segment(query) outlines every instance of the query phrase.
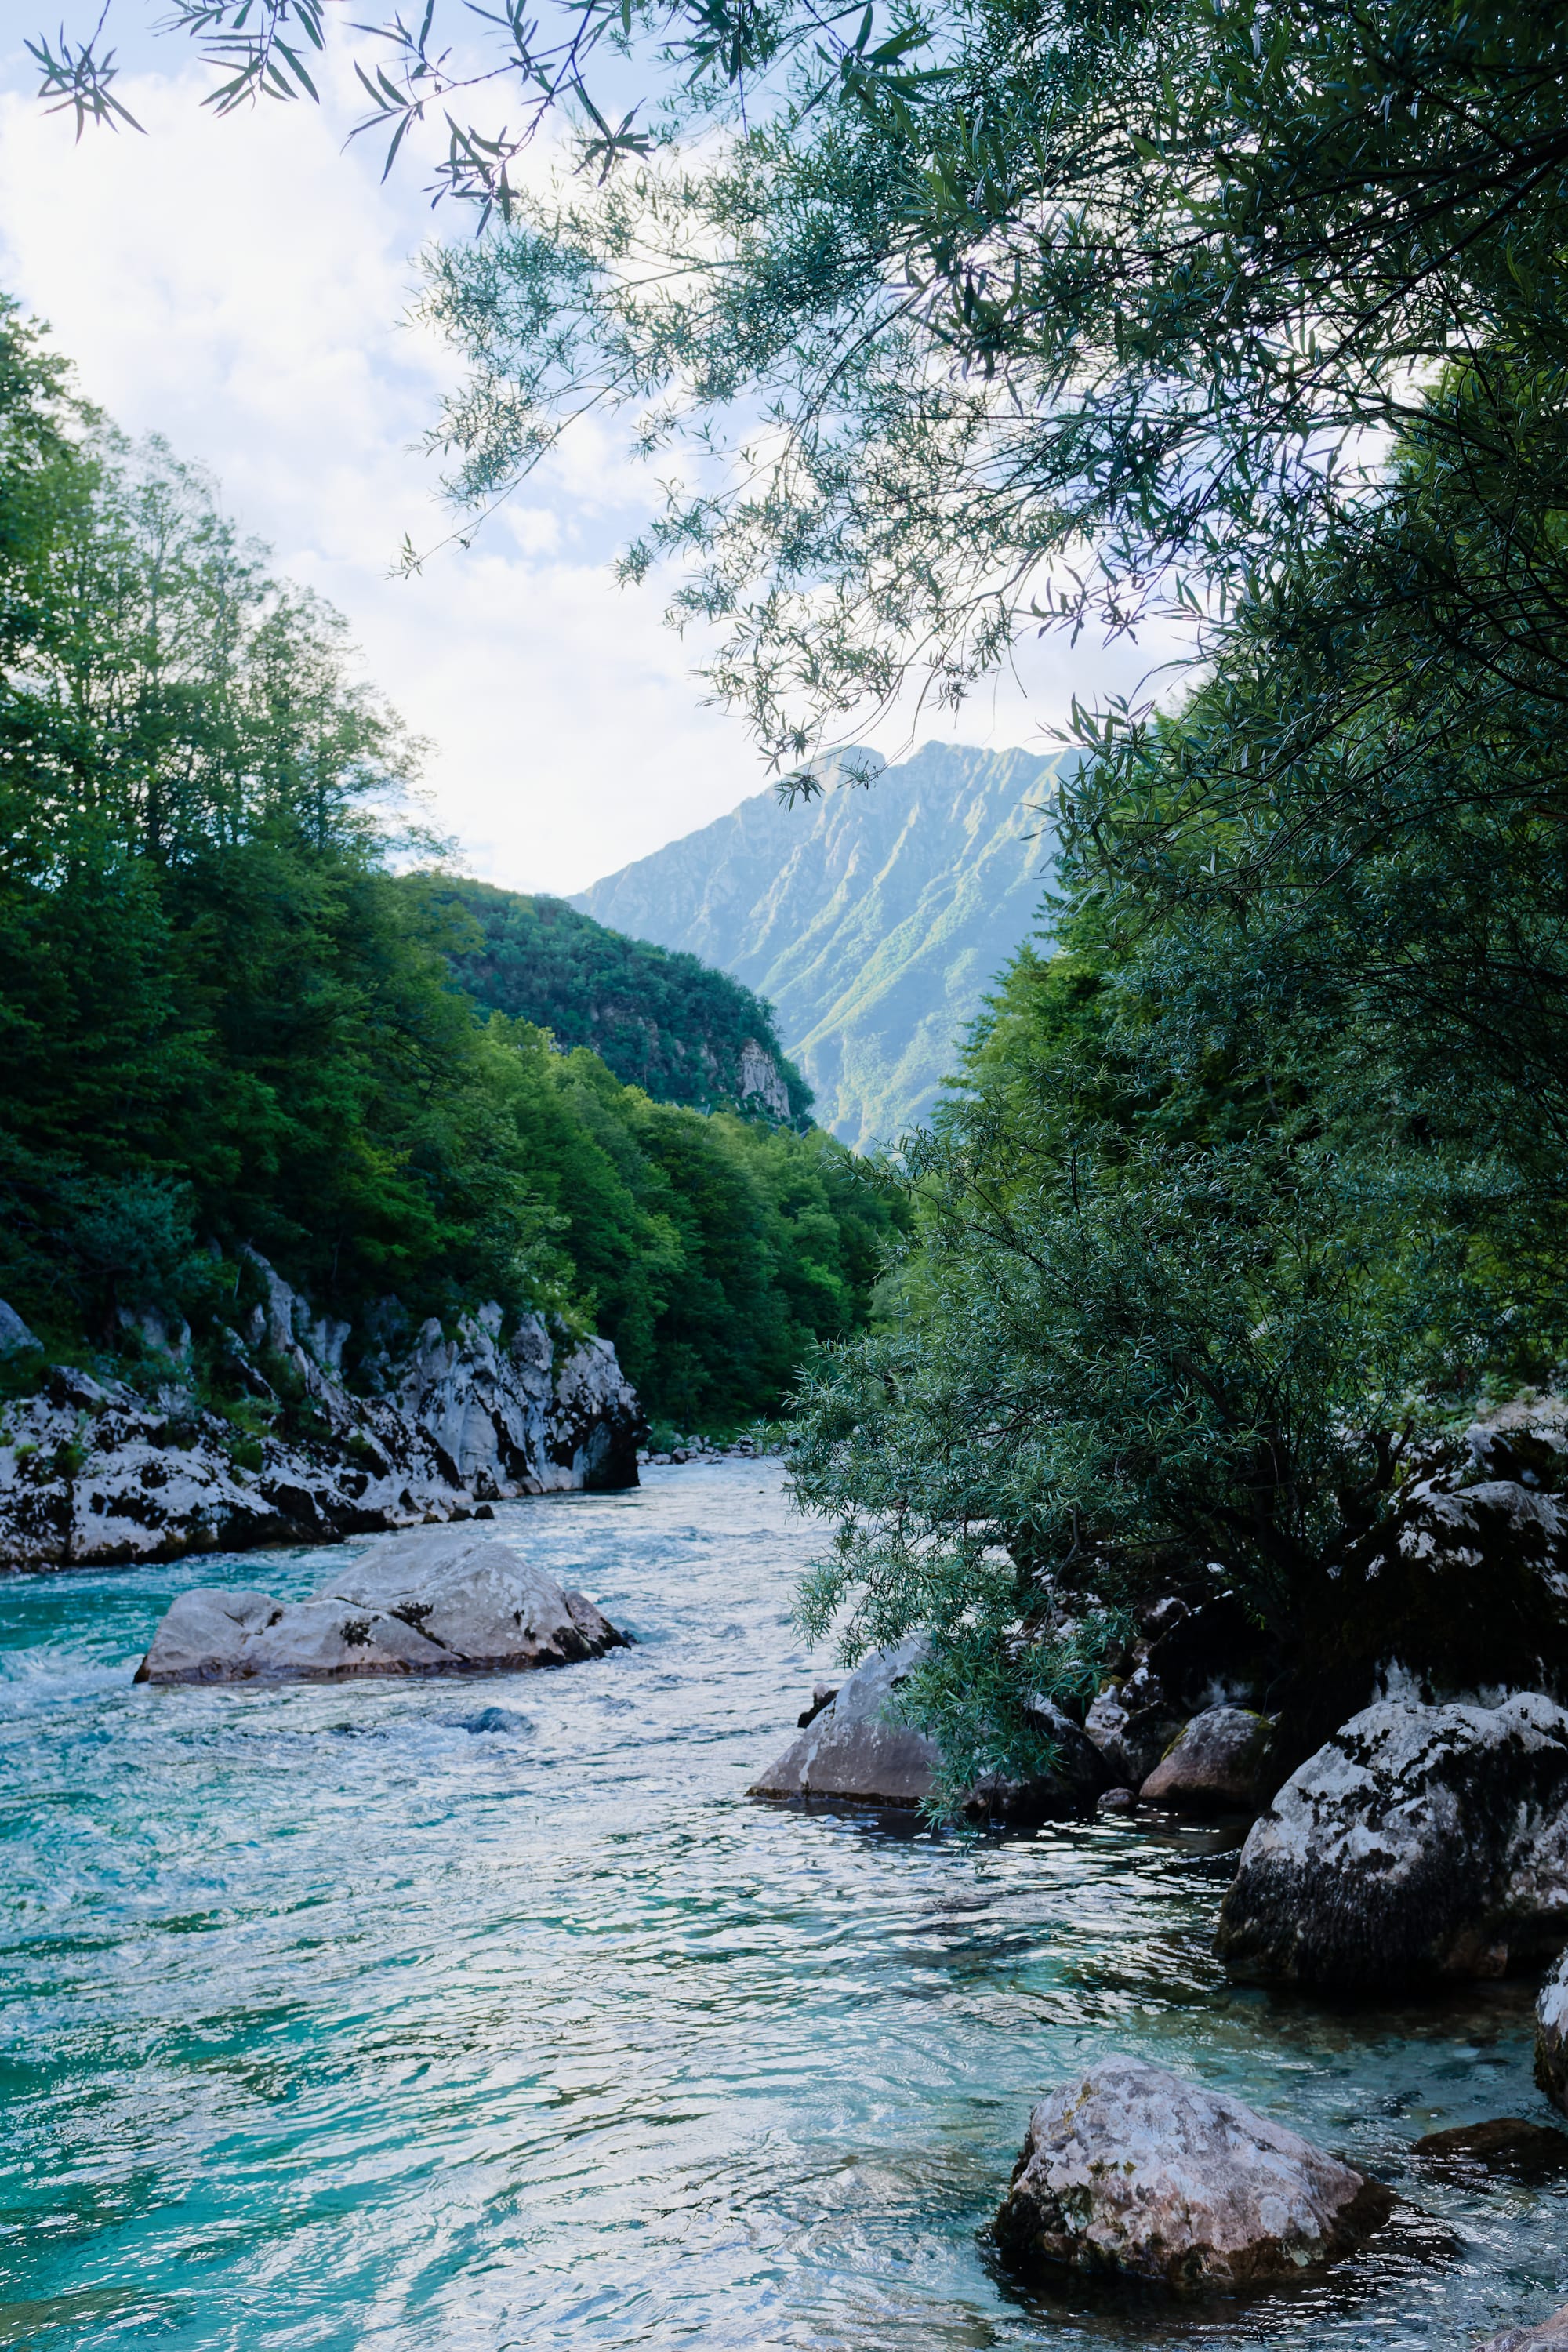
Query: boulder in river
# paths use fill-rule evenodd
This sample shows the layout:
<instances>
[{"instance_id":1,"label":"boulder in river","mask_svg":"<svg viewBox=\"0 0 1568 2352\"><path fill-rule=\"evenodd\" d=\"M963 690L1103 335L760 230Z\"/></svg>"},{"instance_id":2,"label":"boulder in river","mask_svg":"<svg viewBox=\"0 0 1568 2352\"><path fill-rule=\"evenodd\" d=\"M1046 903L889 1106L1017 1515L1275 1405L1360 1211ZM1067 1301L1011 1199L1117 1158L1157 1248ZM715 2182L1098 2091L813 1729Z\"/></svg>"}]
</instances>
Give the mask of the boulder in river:
<instances>
[{"instance_id":1,"label":"boulder in river","mask_svg":"<svg viewBox=\"0 0 1568 2352\"><path fill-rule=\"evenodd\" d=\"M1568 2306L1564 2306L1543 2320L1532 2326L1509 2329L1490 2339L1478 2352L1568 2352Z\"/></svg>"},{"instance_id":2,"label":"boulder in river","mask_svg":"<svg viewBox=\"0 0 1568 2352\"><path fill-rule=\"evenodd\" d=\"M1272 1732L1269 1718L1247 1708L1226 1706L1207 1709L1190 1719L1139 1790L1142 1802L1178 1812L1192 1813L1255 1810L1262 1795Z\"/></svg>"},{"instance_id":3,"label":"boulder in river","mask_svg":"<svg viewBox=\"0 0 1568 2352\"><path fill-rule=\"evenodd\" d=\"M1358 1990L1425 1979L1492 1977L1555 1951L1568 1936L1568 1713L1542 1696L1525 1694L1492 1708L1457 1704L1434 1708L1392 1700L1363 1709L1293 1774L1252 1829L1221 1912L1216 1948L1233 1976Z\"/></svg>"},{"instance_id":4,"label":"boulder in river","mask_svg":"<svg viewBox=\"0 0 1568 2352\"><path fill-rule=\"evenodd\" d=\"M1022 2270L1061 2269L1122 2275L1183 2292L1254 2285L1294 2277L1357 2250L1387 2216L1394 2202L1390 2190L1227 2095L1213 2093L1136 2057L1118 2055L1100 2060L1083 2077L1053 2089L1033 2110L1022 2155L994 2228L997 2245L1009 2263Z\"/></svg>"},{"instance_id":5,"label":"boulder in river","mask_svg":"<svg viewBox=\"0 0 1568 2352\"><path fill-rule=\"evenodd\" d=\"M1560 2108L1568 2113L1568 1951L1564 1953L1542 1987L1537 2007L1535 2071L1539 2088Z\"/></svg>"},{"instance_id":6,"label":"boulder in river","mask_svg":"<svg viewBox=\"0 0 1568 2352\"><path fill-rule=\"evenodd\" d=\"M626 1641L583 1595L564 1590L493 1536L455 1528L422 1530L384 1538L335 1572L310 1600L288 1603L251 1591L196 1588L175 1598L134 1678L151 1684L226 1683L256 1679L342 1679L369 1675L490 1671L563 1664L599 1654Z\"/></svg>"},{"instance_id":7,"label":"boulder in river","mask_svg":"<svg viewBox=\"0 0 1568 2352\"><path fill-rule=\"evenodd\" d=\"M842 1685L748 1793L762 1797L855 1801L892 1807L919 1805L931 1790L936 1757L930 1739L895 1718L895 1693L924 1651L923 1637L914 1634L897 1646L874 1652Z\"/></svg>"},{"instance_id":8,"label":"boulder in river","mask_svg":"<svg viewBox=\"0 0 1568 2352\"><path fill-rule=\"evenodd\" d=\"M925 1654L925 1637L916 1633L894 1647L875 1651L809 1718L798 1737L747 1792L757 1797L871 1804L886 1808L917 1807L934 1787L938 1759L933 1742L897 1718L897 1690ZM1026 1781L989 1780L973 1792L966 1810L974 1814L1017 1824L1088 1812L1110 1779L1102 1759L1076 1724L1043 1700L1040 1706L1059 1760L1054 1773Z\"/></svg>"}]
</instances>

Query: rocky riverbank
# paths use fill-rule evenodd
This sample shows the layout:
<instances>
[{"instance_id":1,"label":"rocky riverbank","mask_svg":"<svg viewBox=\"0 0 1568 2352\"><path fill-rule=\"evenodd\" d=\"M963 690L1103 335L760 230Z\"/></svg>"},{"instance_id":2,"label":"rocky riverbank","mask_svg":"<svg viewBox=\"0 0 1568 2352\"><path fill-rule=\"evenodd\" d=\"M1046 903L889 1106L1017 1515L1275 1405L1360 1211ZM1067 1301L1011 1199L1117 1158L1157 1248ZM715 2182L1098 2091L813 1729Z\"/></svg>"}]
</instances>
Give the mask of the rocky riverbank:
<instances>
[{"instance_id":1,"label":"rocky riverbank","mask_svg":"<svg viewBox=\"0 0 1568 2352\"><path fill-rule=\"evenodd\" d=\"M509 1328L498 1306L482 1307L447 1331L433 1318L395 1344L394 1318L351 1388L343 1372L350 1326L320 1316L259 1258L252 1259L265 1295L240 1327L223 1332L226 1376L240 1404L221 1413L197 1401L188 1333L143 1327L155 1376L134 1387L66 1367L49 1370L36 1392L8 1405L0 1430L0 1566L26 1569L112 1565L282 1542L313 1541L468 1517L502 1498L568 1489L636 1486L642 1412L607 1340L559 1341L540 1315L525 1315ZM8 1353L25 1361L14 1330Z\"/></svg>"}]
</instances>

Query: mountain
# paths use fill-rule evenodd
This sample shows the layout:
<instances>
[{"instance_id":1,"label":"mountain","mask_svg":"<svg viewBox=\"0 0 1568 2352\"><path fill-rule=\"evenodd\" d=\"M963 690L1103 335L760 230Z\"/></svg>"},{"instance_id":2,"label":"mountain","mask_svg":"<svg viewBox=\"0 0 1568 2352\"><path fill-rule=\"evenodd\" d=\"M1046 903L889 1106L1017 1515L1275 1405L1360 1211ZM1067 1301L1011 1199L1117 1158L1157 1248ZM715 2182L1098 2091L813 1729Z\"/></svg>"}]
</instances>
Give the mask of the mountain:
<instances>
[{"instance_id":1,"label":"mountain","mask_svg":"<svg viewBox=\"0 0 1568 2352\"><path fill-rule=\"evenodd\" d=\"M590 1046L623 1084L637 1086L655 1099L710 1108L724 1100L777 1119L802 1122L811 1101L810 1090L782 1052L770 1011L739 981L703 963L694 955L621 935L556 898L519 894L466 879L423 876L416 885L435 903L477 928L471 941L449 949L447 961L458 985L480 1005L549 1029L561 1047Z\"/></svg>"},{"instance_id":2,"label":"mountain","mask_svg":"<svg viewBox=\"0 0 1568 2352\"><path fill-rule=\"evenodd\" d=\"M742 981L773 1007L784 1046L815 1091L819 1120L857 1149L889 1141L929 1113L954 1058L954 1042L975 1015L994 976L1034 928L1054 857L1056 758L931 743L867 787L845 783L790 811L770 791L746 800L730 814L597 882L569 903L616 929L696 955Z\"/></svg>"}]
</instances>

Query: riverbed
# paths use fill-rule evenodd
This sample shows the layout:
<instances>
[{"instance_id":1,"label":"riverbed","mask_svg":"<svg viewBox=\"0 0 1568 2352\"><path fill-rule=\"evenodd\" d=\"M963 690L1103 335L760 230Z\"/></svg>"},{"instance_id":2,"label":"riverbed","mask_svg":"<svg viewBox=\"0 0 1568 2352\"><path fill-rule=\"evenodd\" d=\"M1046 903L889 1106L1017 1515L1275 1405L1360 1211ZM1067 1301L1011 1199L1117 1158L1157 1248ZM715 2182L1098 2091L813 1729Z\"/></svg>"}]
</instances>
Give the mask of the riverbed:
<instances>
[{"instance_id":1,"label":"riverbed","mask_svg":"<svg viewBox=\"0 0 1568 2352\"><path fill-rule=\"evenodd\" d=\"M1119 2352L1169 2343L1446 2351L1568 2300L1568 2187L1445 2185L1411 2165L1410 2142L1438 2126L1506 2114L1551 2117L1531 2082L1531 1995L1510 1983L1419 2007L1346 2012L1226 1988L1207 1948L1226 1866L1219 1836L1109 1822L1006 1841L752 1804L743 1794L824 1675L789 1627L791 1591L814 1537L789 1510L775 1463L731 1461L648 1471L639 1491L499 1506L500 1530L637 1635L637 1647L560 1672L435 1682L147 1691L130 1678L163 1608L185 1585L221 1582L302 1596L331 1555L300 1550L0 1582L0 1792L5 1822L0 2343L270 2351L498 2352L511 2347L809 2347L817 2352L957 2352L1015 2345ZM1447 2252L1412 2234L1295 2294L1174 2313L1152 2302L1023 2295L994 2268L984 2237L1039 2090L1110 2047L1132 2050L1228 2089L1394 2181L1453 2236Z\"/></svg>"}]
</instances>

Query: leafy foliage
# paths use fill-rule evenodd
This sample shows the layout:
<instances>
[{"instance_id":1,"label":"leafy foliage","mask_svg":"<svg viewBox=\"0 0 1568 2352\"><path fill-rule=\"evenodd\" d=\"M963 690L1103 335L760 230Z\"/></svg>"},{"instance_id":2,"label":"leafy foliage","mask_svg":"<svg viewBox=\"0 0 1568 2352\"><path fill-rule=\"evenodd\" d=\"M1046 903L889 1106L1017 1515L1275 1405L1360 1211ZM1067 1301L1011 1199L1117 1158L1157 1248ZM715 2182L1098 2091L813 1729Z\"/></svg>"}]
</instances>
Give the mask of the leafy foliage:
<instances>
[{"instance_id":1,"label":"leafy foliage","mask_svg":"<svg viewBox=\"0 0 1568 2352\"><path fill-rule=\"evenodd\" d=\"M804 66L789 97L701 150L674 145L594 189L571 182L521 203L511 232L438 258L429 304L471 364L445 425L458 497L479 505L502 494L584 406L626 410L647 446L684 440L666 512L627 563L637 572L663 554L685 568L673 608L726 631L713 677L782 758L897 689L913 658L937 693L957 697L1025 625L1131 627L1157 614L1184 622L1210 650L1237 605L1326 540L1377 535L1391 444L1421 425L1442 463L1467 474L1504 537L1519 494L1543 519L1555 499L1554 441L1512 429L1518 384L1544 410L1560 403L1563 24L1531 0L1461 12L1398 0L1343 10L1174 0L1084 9L1073 0L964 0L922 20L921 72L844 84L833 105ZM1469 550L1431 538L1424 552L1459 627L1508 610L1489 590L1472 613ZM1467 371L1468 397L1434 408L1427 396L1447 369Z\"/></svg>"},{"instance_id":2,"label":"leafy foliage","mask_svg":"<svg viewBox=\"0 0 1568 2352\"><path fill-rule=\"evenodd\" d=\"M472 946L453 948L447 959L456 982L480 1005L546 1026L562 1047L590 1046L623 1083L639 1087L655 1100L685 1102L708 1109L725 1102L767 1116L742 1072L742 1052L751 1044L772 1063L794 1120L804 1124L812 1093L780 1048L771 1012L743 984L687 955L613 931L557 898L504 891L483 884L441 877L424 883L437 903L468 915L479 934Z\"/></svg>"},{"instance_id":3,"label":"leafy foliage","mask_svg":"<svg viewBox=\"0 0 1568 2352\"><path fill-rule=\"evenodd\" d=\"M8 308L0 321L0 1035L7 1081L0 1108L0 1290L53 1349L134 1354L133 1324L148 1307L207 1326L232 1312L245 1244L257 1245L325 1309L353 1319L395 1293L407 1314L450 1316L488 1297L609 1331L652 1402L692 1422L773 1411L803 1353L866 1317L888 1192L828 1139L652 1102L584 1048L562 1055L543 1029L481 1014L450 982L454 891L396 875L389 861L422 840L399 820L419 750L351 669L338 616L272 579L220 514L208 484L156 444L132 450L78 402L37 334Z\"/></svg>"}]
</instances>

